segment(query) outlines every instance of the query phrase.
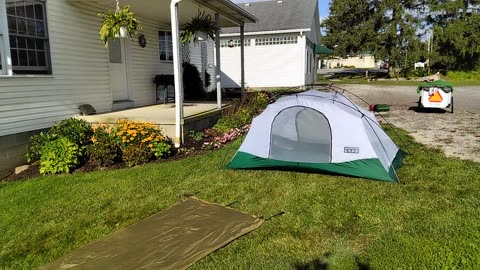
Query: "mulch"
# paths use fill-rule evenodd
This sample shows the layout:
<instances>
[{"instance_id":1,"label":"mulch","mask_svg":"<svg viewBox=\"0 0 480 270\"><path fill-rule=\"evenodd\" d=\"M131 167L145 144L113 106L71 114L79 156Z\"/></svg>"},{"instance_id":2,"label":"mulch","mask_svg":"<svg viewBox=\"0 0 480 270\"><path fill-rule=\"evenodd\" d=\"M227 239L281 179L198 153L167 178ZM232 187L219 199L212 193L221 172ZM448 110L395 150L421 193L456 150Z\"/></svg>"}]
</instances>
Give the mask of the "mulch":
<instances>
[{"instance_id":1,"label":"mulch","mask_svg":"<svg viewBox=\"0 0 480 270\"><path fill-rule=\"evenodd\" d=\"M205 141L190 141L183 144L181 148L177 149L173 148L173 152L171 156L167 158L157 159L151 161L148 163L158 163L169 162L182 159L193 156L207 153L211 151L202 147L204 142ZM31 165L28 169L16 175L13 169L10 174L0 179L0 182L12 182L25 180L42 176L39 171L39 165ZM110 166L106 167L100 167L88 162L84 162L71 173L85 173L97 171L114 170L124 168L128 167L122 162L118 162Z\"/></svg>"}]
</instances>

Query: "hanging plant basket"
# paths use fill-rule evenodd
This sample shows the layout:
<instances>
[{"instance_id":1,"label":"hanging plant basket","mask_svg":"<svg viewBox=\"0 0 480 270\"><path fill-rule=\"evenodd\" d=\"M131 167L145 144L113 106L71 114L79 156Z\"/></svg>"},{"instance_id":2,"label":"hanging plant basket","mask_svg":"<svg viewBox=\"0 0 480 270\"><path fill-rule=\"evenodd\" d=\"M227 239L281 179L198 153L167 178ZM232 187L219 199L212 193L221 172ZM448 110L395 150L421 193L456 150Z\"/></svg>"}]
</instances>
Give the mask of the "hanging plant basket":
<instances>
[{"instance_id":1,"label":"hanging plant basket","mask_svg":"<svg viewBox=\"0 0 480 270\"><path fill-rule=\"evenodd\" d=\"M182 31L180 35L180 41L182 44L186 44L192 41L192 40L197 41L207 41L208 37L214 39L216 34L219 30L215 22L212 18L212 16L203 12L199 12L197 16L193 17L190 21L184 24L181 28Z\"/></svg>"},{"instance_id":2,"label":"hanging plant basket","mask_svg":"<svg viewBox=\"0 0 480 270\"><path fill-rule=\"evenodd\" d=\"M119 30L120 30L119 33L118 37L121 38L127 38L128 36L128 31L126 27L122 26L121 26Z\"/></svg>"},{"instance_id":3,"label":"hanging plant basket","mask_svg":"<svg viewBox=\"0 0 480 270\"><path fill-rule=\"evenodd\" d=\"M138 31L142 29L140 22L134 15L134 13L130 10L130 6L127 5L122 8L118 8L115 12L110 10L107 14L103 13L97 14L104 19L100 31L100 39L104 42L106 47L108 47L108 41L115 38L133 38L137 36Z\"/></svg>"},{"instance_id":4,"label":"hanging plant basket","mask_svg":"<svg viewBox=\"0 0 480 270\"><path fill-rule=\"evenodd\" d=\"M201 31L197 31L195 34L195 40L198 41L207 41L208 37L208 36L207 32Z\"/></svg>"}]
</instances>

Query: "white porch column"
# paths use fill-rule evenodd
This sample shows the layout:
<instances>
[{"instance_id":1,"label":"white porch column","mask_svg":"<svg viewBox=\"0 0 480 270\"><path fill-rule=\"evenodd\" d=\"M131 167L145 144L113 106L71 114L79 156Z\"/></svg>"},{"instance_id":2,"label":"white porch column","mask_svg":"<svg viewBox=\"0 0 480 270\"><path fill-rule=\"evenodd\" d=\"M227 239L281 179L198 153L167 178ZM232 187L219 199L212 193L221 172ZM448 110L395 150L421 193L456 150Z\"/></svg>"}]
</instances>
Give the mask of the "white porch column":
<instances>
[{"instance_id":1,"label":"white porch column","mask_svg":"<svg viewBox=\"0 0 480 270\"><path fill-rule=\"evenodd\" d=\"M245 98L245 66L244 61L245 63L244 54L245 49L244 34L244 27L243 23L240 27L240 43L241 63L241 100L243 101Z\"/></svg>"},{"instance_id":2,"label":"white porch column","mask_svg":"<svg viewBox=\"0 0 480 270\"><path fill-rule=\"evenodd\" d=\"M9 36L5 2L4 0L0 0L0 51L2 70L0 71L0 75L4 75L13 76L13 72L11 55L10 48Z\"/></svg>"},{"instance_id":3,"label":"white porch column","mask_svg":"<svg viewBox=\"0 0 480 270\"><path fill-rule=\"evenodd\" d=\"M172 0L170 6L171 21L172 35L173 57L174 80L175 88L175 137L174 139L175 147L180 147L182 136L182 129L181 125L183 122L183 78L180 54L179 33L178 10L178 3L182 0Z\"/></svg>"},{"instance_id":4,"label":"white porch column","mask_svg":"<svg viewBox=\"0 0 480 270\"><path fill-rule=\"evenodd\" d=\"M219 30L216 34L215 39L215 45L216 65L216 78L217 98L217 108L221 108L222 104L221 95L221 78L220 57L220 32ZM220 15L217 13L215 13L215 18L216 24L220 29Z\"/></svg>"}]
</instances>

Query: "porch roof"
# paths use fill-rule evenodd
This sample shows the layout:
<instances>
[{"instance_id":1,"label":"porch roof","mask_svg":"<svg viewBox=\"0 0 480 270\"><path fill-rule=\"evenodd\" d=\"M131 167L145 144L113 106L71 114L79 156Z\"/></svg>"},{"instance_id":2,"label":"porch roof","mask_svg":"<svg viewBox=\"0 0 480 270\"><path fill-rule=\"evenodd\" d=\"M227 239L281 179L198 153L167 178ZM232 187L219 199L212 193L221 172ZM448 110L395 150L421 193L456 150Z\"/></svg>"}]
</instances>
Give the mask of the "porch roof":
<instances>
[{"instance_id":1,"label":"porch roof","mask_svg":"<svg viewBox=\"0 0 480 270\"><path fill-rule=\"evenodd\" d=\"M179 3L179 19L180 25L198 14L199 11L204 11L214 17L215 12L220 14L220 27L228 27L239 26L245 23L257 22L257 18L248 12L238 6L229 0L184 0ZM132 10L137 16L146 18L160 23L166 25L170 25L171 20L170 13L170 0L120 0L121 6L130 5ZM106 9L110 9L114 10L116 4L114 0L109 1L103 0L68 0L71 2L86 2L104 5Z\"/></svg>"}]
</instances>

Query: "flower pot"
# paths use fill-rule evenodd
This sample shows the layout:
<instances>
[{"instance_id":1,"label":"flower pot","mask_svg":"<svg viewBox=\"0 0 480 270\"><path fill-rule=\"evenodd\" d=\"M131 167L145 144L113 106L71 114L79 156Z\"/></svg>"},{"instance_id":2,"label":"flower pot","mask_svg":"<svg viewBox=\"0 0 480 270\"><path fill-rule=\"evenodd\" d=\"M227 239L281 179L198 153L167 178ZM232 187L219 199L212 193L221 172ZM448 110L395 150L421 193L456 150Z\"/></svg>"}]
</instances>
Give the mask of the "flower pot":
<instances>
[{"instance_id":1,"label":"flower pot","mask_svg":"<svg viewBox=\"0 0 480 270\"><path fill-rule=\"evenodd\" d=\"M125 27L120 27L119 32L119 34L115 35L117 38L127 38L128 36L127 28Z\"/></svg>"},{"instance_id":2,"label":"flower pot","mask_svg":"<svg viewBox=\"0 0 480 270\"><path fill-rule=\"evenodd\" d=\"M208 34L205 32L201 31L197 31L195 34L196 40L199 41L207 41L208 37Z\"/></svg>"}]
</instances>

